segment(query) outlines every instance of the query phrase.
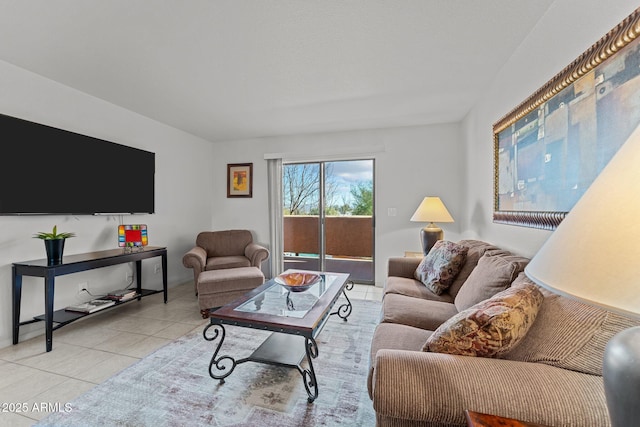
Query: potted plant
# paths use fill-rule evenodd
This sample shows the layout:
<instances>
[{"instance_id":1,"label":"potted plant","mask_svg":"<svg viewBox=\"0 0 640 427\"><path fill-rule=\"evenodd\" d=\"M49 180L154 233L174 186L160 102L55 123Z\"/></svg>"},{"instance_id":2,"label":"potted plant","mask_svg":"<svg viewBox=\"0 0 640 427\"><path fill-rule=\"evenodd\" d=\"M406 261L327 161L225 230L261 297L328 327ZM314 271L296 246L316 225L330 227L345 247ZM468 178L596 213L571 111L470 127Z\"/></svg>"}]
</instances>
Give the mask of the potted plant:
<instances>
[{"instance_id":1,"label":"potted plant","mask_svg":"<svg viewBox=\"0 0 640 427\"><path fill-rule=\"evenodd\" d=\"M54 225L52 232L38 232L32 237L41 239L44 241L47 257L48 264L58 264L62 263L62 259L65 240L68 238L75 237L75 234L70 232L65 232L57 233L57 225Z\"/></svg>"}]
</instances>

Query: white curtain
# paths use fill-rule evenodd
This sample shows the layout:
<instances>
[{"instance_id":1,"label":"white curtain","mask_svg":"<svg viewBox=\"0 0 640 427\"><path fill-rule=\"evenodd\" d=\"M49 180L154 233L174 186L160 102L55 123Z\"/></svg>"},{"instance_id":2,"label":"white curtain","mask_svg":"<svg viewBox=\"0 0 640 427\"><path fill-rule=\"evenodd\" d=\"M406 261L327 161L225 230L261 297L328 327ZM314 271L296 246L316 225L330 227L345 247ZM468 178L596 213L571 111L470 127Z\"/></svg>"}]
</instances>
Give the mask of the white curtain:
<instances>
[{"instance_id":1,"label":"white curtain","mask_svg":"<svg viewBox=\"0 0 640 427\"><path fill-rule=\"evenodd\" d=\"M270 234L270 269L271 277L274 277L283 272L284 267L283 252L283 221L282 208L283 204L282 185L282 158L271 158L267 160L267 165L269 196L269 212Z\"/></svg>"}]
</instances>

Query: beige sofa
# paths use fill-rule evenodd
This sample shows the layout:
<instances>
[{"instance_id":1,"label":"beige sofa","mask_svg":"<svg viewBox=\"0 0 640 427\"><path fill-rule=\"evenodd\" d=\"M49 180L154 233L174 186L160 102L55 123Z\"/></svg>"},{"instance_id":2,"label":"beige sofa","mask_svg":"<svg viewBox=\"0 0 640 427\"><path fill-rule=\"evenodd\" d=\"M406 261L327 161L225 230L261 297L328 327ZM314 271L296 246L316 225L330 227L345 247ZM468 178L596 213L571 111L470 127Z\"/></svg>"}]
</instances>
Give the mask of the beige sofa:
<instances>
[{"instance_id":1,"label":"beige sofa","mask_svg":"<svg viewBox=\"0 0 640 427\"><path fill-rule=\"evenodd\" d=\"M593 427L609 425L602 380L602 358L605 344L615 333L638 323L618 315L568 299L539 288L544 296L534 321L524 337L513 349L497 358L473 357L422 351L425 343L434 330L449 318L513 285L533 285L523 272L528 260L481 241L465 240L457 242L468 247L466 261L447 293L435 295L412 276L421 259L409 258L389 258L380 322L372 340L368 387L375 411L378 426L466 426L464 410L494 414L551 426Z\"/></svg>"}]
</instances>

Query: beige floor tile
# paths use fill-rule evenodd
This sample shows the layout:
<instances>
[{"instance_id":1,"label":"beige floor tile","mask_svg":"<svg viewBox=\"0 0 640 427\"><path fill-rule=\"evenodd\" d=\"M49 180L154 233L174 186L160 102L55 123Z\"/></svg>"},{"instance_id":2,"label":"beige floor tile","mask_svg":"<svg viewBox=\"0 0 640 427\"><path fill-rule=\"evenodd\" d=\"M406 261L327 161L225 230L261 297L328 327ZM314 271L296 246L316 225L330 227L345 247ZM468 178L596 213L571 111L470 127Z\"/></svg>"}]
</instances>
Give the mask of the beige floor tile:
<instances>
[{"instance_id":1,"label":"beige floor tile","mask_svg":"<svg viewBox=\"0 0 640 427\"><path fill-rule=\"evenodd\" d=\"M193 324L183 323L172 323L171 325L164 329L154 334L153 336L170 340L174 340L196 329L201 330L201 326L194 326Z\"/></svg>"},{"instance_id":2,"label":"beige floor tile","mask_svg":"<svg viewBox=\"0 0 640 427\"><path fill-rule=\"evenodd\" d=\"M153 335L175 323L173 322L163 320L151 319L139 316L125 316L109 323L108 328L114 330L122 332L128 332L145 335Z\"/></svg>"},{"instance_id":3,"label":"beige floor tile","mask_svg":"<svg viewBox=\"0 0 640 427\"><path fill-rule=\"evenodd\" d=\"M203 321L198 309L197 306L192 309L186 310L182 310L169 305L167 306L158 306L149 308L139 313L139 316L149 318L174 322L187 323L192 324L195 326L200 325Z\"/></svg>"},{"instance_id":4,"label":"beige floor tile","mask_svg":"<svg viewBox=\"0 0 640 427\"><path fill-rule=\"evenodd\" d=\"M45 336L38 336L28 340L19 342L17 345L11 345L0 350L0 360L12 362L18 361L24 358L29 357L46 352L45 341ZM57 342L54 339L54 348Z\"/></svg>"},{"instance_id":5,"label":"beige floor tile","mask_svg":"<svg viewBox=\"0 0 640 427\"><path fill-rule=\"evenodd\" d=\"M173 298L166 304L169 306L174 307L181 310L194 310L199 311L198 304L198 300L196 296L192 295L182 296L177 298Z\"/></svg>"},{"instance_id":6,"label":"beige floor tile","mask_svg":"<svg viewBox=\"0 0 640 427\"><path fill-rule=\"evenodd\" d=\"M128 356L141 358L164 345L170 342L170 340L157 337L153 337L127 332L122 332L121 334L96 346L96 349Z\"/></svg>"},{"instance_id":7,"label":"beige floor tile","mask_svg":"<svg viewBox=\"0 0 640 427\"><path fill-rule=\"evenodd\" d=\"M0 377L2 380L0 390L14 386L14 385L22 383L28 380L34 375L41 371L30 367L28 367L13 363L3 363L0 367Z\"/></svg>"},{"instance_id":8,"label":"beige floor tile","mask_svg":"<svg viewBox=\"0 0 640 427\"><path fill-rule=\"evenodd\" d=\"M53 351L49 352L43 352L27 357L25 357L16 362L22 365L38 369L46 370L50 372L59 373L55 371L58 367L67 363L77 357L82 357L82 353L88 349L60 342L57 342Z\"/></svg>"},{"instance_id":9,"label":"beige floor tile","mask_svg":"<svg viewBox=\"0 0 640 427\"><path fill-rule=\"evenodd\" d=\"M104 318L99 321L90 323L83 322L78 324L74 323L54 332L54 343L64 343L88 348L92 348L109 339L119 334L119 331L107 327L110 323L110 318Z\"/></svg>"},{"instance_id":10,"label":"beige floor tile","mask_svg":"<svg viewBox=\"0 0 640 427\"><path fill-rule=\"evenodd\" d=\"M19 375L14 375L10 384L6 383L3 377L2 387L0 387L0 402L24 402L51 388L60 384L67 380L67 377L24 366L14 365L14 370L19 371Z\"/></svg>"},{"instance_id":11,"label":"beige floor tile","mask_svg":"<svg viewBox=\"0 0 640 427\"><path fill-rule=\"evenodd\" d=\"M6 413L0 413L0 425L4 427L31 427L34 423L34 419L25 416L21 413L11 412Z\"/></svg>"}]
</instances>

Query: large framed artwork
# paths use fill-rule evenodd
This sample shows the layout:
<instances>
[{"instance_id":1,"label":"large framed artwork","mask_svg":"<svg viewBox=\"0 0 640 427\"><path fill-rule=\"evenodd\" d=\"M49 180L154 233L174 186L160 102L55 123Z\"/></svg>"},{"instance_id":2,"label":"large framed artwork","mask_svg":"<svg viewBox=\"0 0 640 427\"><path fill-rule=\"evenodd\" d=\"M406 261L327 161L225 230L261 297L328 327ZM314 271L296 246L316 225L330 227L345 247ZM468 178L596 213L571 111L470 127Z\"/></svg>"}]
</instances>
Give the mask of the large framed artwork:
<instances>
[{"instance_id":1,"label":"large framed artwork","mask_svg":"<svg viewBox=\"0 0 640 427\"><path fill-rule=\"evenodd\" d=\"M253 163L244 163L240 164L227 164L227 198L240 197L252 197L253 177L252 167L253 169Z\"/></svg>"},{"instance_id":2,"label":"large framed artwork","mask_svg":"<svg viewBox=\"0 0 640 427\"><path fill-rule=\"evenodd\" d=\"M556 228L604 167L640 122L640 7L614 28L551 80L493 126L494 152L494 222L552 230Z\"/></svg>"}]
</instances>

